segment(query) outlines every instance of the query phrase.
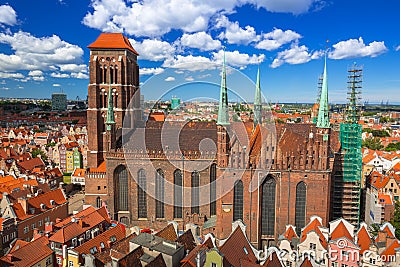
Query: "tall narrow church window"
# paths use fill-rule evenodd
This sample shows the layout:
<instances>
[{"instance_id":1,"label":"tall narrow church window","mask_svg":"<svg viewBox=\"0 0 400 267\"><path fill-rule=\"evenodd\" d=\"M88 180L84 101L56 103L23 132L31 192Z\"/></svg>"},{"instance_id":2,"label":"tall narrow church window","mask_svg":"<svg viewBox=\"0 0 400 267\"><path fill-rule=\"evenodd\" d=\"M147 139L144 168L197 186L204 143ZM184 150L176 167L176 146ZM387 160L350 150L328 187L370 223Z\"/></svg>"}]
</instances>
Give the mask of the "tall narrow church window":
<instances>
[{"instance_id":1,"label":"tall narrow church window","mask_svg":"<svg viewBox=\"0 0 400 267\"><path fill-rule=\"evenodd\" d=\"M146 175L145 170L141 169L138 172L138 217L141 218L147 218L147 203L146 184Z\"/></svg>"},{"instance_id":2,"label":"tall narrow church window","mask_svg":"<svg viewBox=\"0 0 400 267\"><path fill-rule=\"evenodd\" d=\"M235 221L239 219L243 220L243 183L241 180L237 180L234 185L234 192L233 211L233 221Z\"/></svg>"},{"instance_id":3,"label":"tall narrow church window","mask_svg":"<svg viewBox=\"0 0 400 267\"><path fill-rule=\"evenodd\" d=\"M156 218L164 218L164 174L163 170L159 169L158 169L156 173L156 185L155 189L156 201Z\"/></svg>"},{"instance_id":4,"label":"tall narrow church window","mask_svg":"<svg viewBox=\"0 0 400 267\"><path fill-rule=\"evenodd\" d=\"M262 219L261 228L261 235L274 235L275 225L275 215L276 187L276 183L273 177L267 176L265 180L262 185L262 189L261 208L262 212L261 213L261 221Z\"/></svg>"},{"instance_id":5,"label":"tall narrow church window","mask_svg":"<svg viewBox=\"0 0 400 267\"><path fill-rule=\"evenodd\" d=\"M100 197L97 197L96 200L96 208L101 208L102 204L102 201Z\"/></svg>"},{"instance_id":6,"label":"tall narrow church window","mask_svg":"<svg viewBox=\"0 0 400 267\"><path fill-rule=\"evenodd\" d=\"M210 168L210 216L216 215L216 164L212 164Z\"/></svg>"},{"instance_id":7,"label":"tall narrow church window","mask_svg":"<svg viewBox=\"0 0 400 267\"><path fill-rule=\"evenodd\" d=\"M295 217L295 223L297 231L299 231L305 226L306 216L306 184L303 182L299 182L296 187L296 196Z\"/></svg>"},{"instance_id":8,"label":"tall narrow church window","mask_svg":"<svg viewBox=\"0 0 400 267\"><path fill-rule=\"evenodd\" d=\"M182 174L181 170L177 169L174 173L174 218L182 218L182 185L183 187L182 180Z\"/></svg>"},{"instance_id":9,"label":"tall narrow church window","mask_svg":"<svg viewBox=\"0 0 400 267\"><path fill-rule=\"evenodd\" d=\"M110 66L110 71L109 69L110 73L110 82L109 80L110 84L112 84L114 83L113 77L114 79L113 75L114 73L113 66Z\"/></svg>"},{"instance_id":10,"label":"tall narrow church window","mask_svg":"<svg viewBox=\"0 0 400 267\"><path fill-rule=\"evenodd\" d=\"M103 71L104 69L103 74L104 72L103 78L103 82L106 83L107 83L107 68L105 65L104 67Z\"/></svg>"},{"instance_id":11,"label":"tall narrow church window","mask_svg":"<svg viewBox=\"0 0 400 267\"><path fill-rule=\"evenodd\" d=\"M197 171L193 171L191 175L191 213L194 214L194 213L199 214L200 209L199 208L199 174Z\"/></svg>"},{"instance_id":12,"label":"tall narrow church window","mask_svg":"<svg viewBox=\"0 0 400 267\"><path fill-rule=\"evenodd\" d=\"M114 68L114 83L117 84L118 82L118 68L116 65Z\"/></svg>"},{"instance_id":13,"label":"tall narrow church window","mask_svg":"<svg viewBox=\"0 0 400 267\"><path fill-rule=\"evenodd\" d=\"M121 211L128 211L128 173L126 167L122 165L119 165L115 171L115 174L116 180L118 184L118 201L117 199L118 205L118 210Z\"/></svg>"}]
</instances>

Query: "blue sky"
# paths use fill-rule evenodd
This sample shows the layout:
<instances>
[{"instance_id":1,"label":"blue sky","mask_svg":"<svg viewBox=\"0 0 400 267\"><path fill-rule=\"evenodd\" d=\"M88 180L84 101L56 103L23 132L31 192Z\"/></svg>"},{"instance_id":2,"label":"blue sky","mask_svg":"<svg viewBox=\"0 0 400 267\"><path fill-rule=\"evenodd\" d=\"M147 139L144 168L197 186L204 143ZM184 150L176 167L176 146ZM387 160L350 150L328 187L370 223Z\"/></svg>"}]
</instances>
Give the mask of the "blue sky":
<instances>
[{"instance_id":1,"label":"blue sky","mask_svg":"<svg viewBox=\"0 0 400 267\"><path fill-rule=\"evenodd\" d=\"M216 0L212 1L192 0L143 0L139 1L105 0L78 1L74 0L54 0L28 1L0 1L0 97L24 97L49 98L52 92L65 91L70 99L85 98L87 94L89 49L85 48L102 32L122 32L127 35L140 55L141 81L146 85L145 81L155 74L167 76L162 82L189 82L222 61L222 47L226 46L227 64L255 81L258 63L260 62L262 91L266 98L274 102L313 102L317 93L317 79L322 71L324 50L328 48L328 82L330 103L346 102L347 70L354 62L364 67L363 100L371 102L400 102L400 41L398 35L398 12L400 4L397 0L374 1L356 0L352 1L338 0ZM252 89L246 86L245 92L253 95ZM180 92L182 98L191 98L184 92ZM178 73L185 76L179 81Z\"/></svg>"}]
</instances>

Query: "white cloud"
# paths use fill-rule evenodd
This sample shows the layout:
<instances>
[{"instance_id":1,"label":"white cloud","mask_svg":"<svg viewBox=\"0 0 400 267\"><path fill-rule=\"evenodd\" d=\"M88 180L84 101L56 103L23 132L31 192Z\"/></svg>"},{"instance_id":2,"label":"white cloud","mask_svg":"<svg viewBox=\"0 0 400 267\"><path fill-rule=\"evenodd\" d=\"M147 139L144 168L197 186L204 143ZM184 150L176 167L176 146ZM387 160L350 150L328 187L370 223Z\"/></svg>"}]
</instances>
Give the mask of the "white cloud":
<instances>
[{"instance_id":1,"label":"white cloud","mask_svg":"<svg viewBox=\"0 0 400 267\"><path fill-rule=\"evenodd\" d=\"M185 78L185 80L190 82L195 80L194 79L192 76L189 76Z\"/></svg>"},{"instance_id":2,"label":"white cloud","mask_svg":"<svg viewBox=\"0 0 400 267\"><path fill-rule=\"evenodd\" d=\"M168 42L155 39L146 39L141 42L136 42L135 40L131 39L130 40L130 41L132 45L139 54L139 58L143 60L157 61L161 61L167 58L172 57L175 52L175 48L169 43Z\"/></svg>"},{"instance_id":3,"label":"white cloud","mask_svg":"<svg viewBox=\"0 0 400 267\"><path fill-rule=\"evenodd\" d=\"M171 81L175 81L175 77L170 76L166 78L165 77L165 81L170 82Z\"/></svg>"},{"instance_id":4,"label":"white cloud","mask_svg":"<svg viewBox=\"0 0 400 267\"><path fill-rule=\"evenodd\" d=\"M53 84L53 87L60 87L62 85L58 84Z\"/></svg>"},{"instance_id":5,"label":"white cloud","mask_svg":"<svg viewBox=\"0 0 400 267\"><path fill-rule=\"evenodd\" d=\"M242 44L246 45L259 39L254 28L248 25L244 29L239 26L239 22L231 22L226 16L222 15L217 20L215 28L225 28L225 31L220 33L219 38L222 39L227 39L229 44Z\"/></svg>"},{"instance_id":6,"label":"white cloud","mask_svg":"<svg viewBox=\"0 0 400 267\"><path fill-rule=\"evenodd\" d=\"M395 50L398 51L400 51L400 45L398 46L397 46Z\"/></svg>"},{"instance_id":7,"label":"white cloud","mask_svg":"<svg viewBox=\"0 0 400 267\"><path fill-rule=\"evenodd\" d=\"M273 61L270 66L273 68L277 68L285 63L290 64L299 64L306 63L321 56L321 52L317 51L312 53L309 52L307 47L305 45L299 46L297 45L299 44L293 44L290 48L280 52L278 52L277 56Z\"/></svg>"},{"instance_id":8,"label":"white cloud","mask_svg":"<svg viewBox=\"0 0 400 267\"><path fill-rule=\"evenodd\" d=\"M83 19L83 23L92 28L107 32L124 32L130 35L150 37L158 37L173 30L181 30L185 32L197 32L207 30L210 23L210 19L220 14L224 14L232 12L237 7L247 4L251 4L261 9L261 7L273 12L286 12L296 14L304 13L311 9L314 4L323 3L323 0L219 0L210 1L198 0L95 0L91 0L92 11L88 12ZM251 32L251 27L244 30Z\"/></svg>"},{"instance_id":9,"label":"white cloud","mask_svg":"<svg viewBox=\"0 0 400 267\"><path fill-rule=\"evenodd\" d=\"M236 50L237 51L226 51L225 54L226 61L227 65L231 66L238 67L242 69L246 67L251 64L257 64L260 62L264 61L265 57L265 55L264 54L256 55L254 54L250 56L249 54L241 53L240 52ZM221 64L222 64L224 52L221 50L213 53L213 59L216 63Z\"/></svg>"},{"instance_id":10,"label":"white cloud","mask_svg":"<svg viewBox=\"0 0 400 267\"><path fill-rule=\"evenodd\" d=\"M7 87L0 87L0 90L5 90L6 91L10 89Z\"/></svg>"},{"instance_id":11,"label":"white cloud","mask_svg":"<svg viewBox=\"0 0 400 267\"><path fill-rule=\"evenodd\" d=\"M43 75L43 72L39 70L33 70L28 73L29 79L31 79L35 81L44 81L45 79Z\"/></svg>"},{"instance_id":12,"label":"white cloud","mask_svg":"<svg viewBox=\"0 0 400 267\"><path fill-rule=\"evenodd\" d=\"M78 73L71 73L71 77L73 78L82 79L88 79L89 77L89 75L85 73L80 72Z\"/></svg>"},{"instance_id":13,"label":"white cloud","mask_svg":"<svg viewBox=\"0 0 400 267\"><path fill-rule=\"evenodd\" d=\"M163 64L163 67L175 68L183 70L195 71L202 70L211 69L215 69L216 67L215 63L212 62L209 58L201 56L196 56L190 55L186 56L178 55L173 58L174 59L170 59L166 60Z\"/></svg>"},{"instance_id":14,"label":"white cloud","mask_svg":"<svg viewBox=\"0 0 400 267\"><path fill-rule=\"evenodd\" d=\"M31 35L30 33L20 31L15 33L0 33L0 43L2 43L10 46L14 53L10 55L0 54L0 71L7 72L14 72L26 70L39 70L43 72L48 70L70 72L82 72L81 75L87 73L87 67L82 62L83 51L79 46L71 44L61 40L58 36L54 35L50 37L43 37L39 38ZM36 80L40 80L43 78L36 78Z\"/></svg>"},{"instance_id":15,"label":"white cloud","mask_svg":"<svg viewBox=\"0 0 400 267\"><path fill-rule=\"evenodd\" d=\"M156 67L158 68L140 68L140 75L156 75L164 72L164 69L162 68Z\"/></svg>"},{"instance_id":16,"label":"white cloud","mask_svg":"<svg viewBox=\"0 0 400 267\"><path fill-rule=\"evenodd\" d=\"M94 10L92 13L87 13L82 22L87 26L105 31L114 31L119 30L135 36L160 36L174 29L178 29L187 32L194 32L206 30L210 19L213 15L222 10L231 11L239 1L235 0L202 1L204 0L152 0L134 1L112 0L92 0L91 4Z\"/></svg>"},{"instance_id":17,"label":"white cloud","mask_svg":"<svg viewBox=\"0 0 400 267\"><path fill-rule=\"evenodd\" d=\"M342 59L362 57L375 57L387 51L387 49L383 41L380 42L374 41L366 45L361 37L358 39L351 39L344 41L339 42L333 45L334 50L329 53L329 58L336 59Z\"/></svg>"},{"instance_id":18,"label":"white cloud","mask_svg":"<svg viewBox=\"0 0 400 267\"><path fill-rule=\"evenodd\" d=\"M259 49L264 49L268 51L271 51L277 49L282 46L282 45L287 44L293 41L296 41L302 37L301 35L291 30L288 30L284 31L280 29L275 28L273 31L262 35L262 40L258 43L257 43L255 47Z\"/></svg>"},{"instance_id":19,"label":"white cloud","mask_svg":"<svg viewBox=\"0 0 400 267\"><path fill-rule=\"evenodd\" d=\"M6 79L10 78L17 79L23 79L25 76L23 74L19 73L14 73L4 72L0 72L0 78L4 78Z\"/></svg>"},{"instance_id":20,"label":"white cloud","mask_svg":"<svg viewBox=\"0 0 400 267\"><path fill-rule=\"evenodd\" d=\"M319 0L248 0L244 2L253 4L260 8L262 7L271 12L275 12L290 13L295 14L295 15L307 12L314 7L316 8L320 8L325 5L325 1Z\"/></svg>"},{"instance_id":21,"label":"white cloud","mask_svg":"<svg viewBox=\"0 0 400 267\"><path fill-rule=\"evenodd\" d=\"M219 49L221 46L221 42L218 40L214 40L210 35L203 31L202 32L198 32L193 34L183 34L180 41L182 45L187 47L196 48L202 51L206 51Z\"/></svg>"},{"instance_id":22,"label":"white cloud","mask_svg":"<svg viewBox=\"0 0 400 267\"><path fill-rule=\"evenodd\" d=\"M4 24L12 26L16 24L17 22L17 15L15 11L11 6L7 5L1 5L0 8L0 24Z\"/></svg>"},{"instance_id":23,"label":"white cloud","mask_svg":"<svg viewBox=\"0 0 400 267\"><path fill-rule=\"evenodd\" d=\"M70 76L70 75L65 73L61 73L55 72L57 73L53 73L49 74L52 76L50 77L59 78L69 78Z\"/></svg>"}]
</instances>

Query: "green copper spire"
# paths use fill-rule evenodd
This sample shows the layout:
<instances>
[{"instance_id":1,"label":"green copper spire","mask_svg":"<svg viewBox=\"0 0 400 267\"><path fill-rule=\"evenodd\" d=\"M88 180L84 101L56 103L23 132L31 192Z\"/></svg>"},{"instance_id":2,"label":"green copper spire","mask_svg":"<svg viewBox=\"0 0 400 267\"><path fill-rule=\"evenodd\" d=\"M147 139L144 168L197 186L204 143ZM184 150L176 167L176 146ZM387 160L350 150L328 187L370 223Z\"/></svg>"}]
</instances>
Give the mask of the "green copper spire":
<instances>
[{"instance_id":1,"label":"green copper spire","mask_svg":"<svg viewBox=\"0 0 400 267\"><path fill-rule=\"evenodd\" d=\"M322 81L322 86L321 90L319 108L317 122L317 127L320 128L329 128L330 126L329 116L328 97L328 92L327 75L326 60L327 62L326 53L325 56L324 69Z\"/></svg>"},{"instance_id":2,"label":"green copper spire","mask_svg":"<svg viewBox=\"0 0 400 267\"><path fill-rule=\"evenodd\" d=\"M217 124L220 125L227 125L229 124L228 105L228 99L226 83L226 77L225 56L225 51L224 49L223 63L221 79L220 96L218 114Z\"/></svg>"},{"instance_id":3,"label":"green copper spire","mask_svg":"<svg viewBox=\"0 0 400 267\"><path fill-rule=\"evenodd\" d=\"M109 86L108 99L108 104L107 115L105 124L107 125L107 129L108 131L111 130L111 125L114 124L115 124L114 110L113 107L113 98L112 93L111 82Z\"/></svg>"},{"instance_id":4,"label":"green copper spire","mask_svg":"<svg viewBox=\"0 0 400 267\"><path fill-rule=\"evenodd\" d=\"M262 122L262 117L261 113L262 105L261 91L260 82L260 66L259 64L258 68L256 85L256 89L254 103L254 126L255 128L257 124L261 124Z\"/></svg>"}]
</instances>

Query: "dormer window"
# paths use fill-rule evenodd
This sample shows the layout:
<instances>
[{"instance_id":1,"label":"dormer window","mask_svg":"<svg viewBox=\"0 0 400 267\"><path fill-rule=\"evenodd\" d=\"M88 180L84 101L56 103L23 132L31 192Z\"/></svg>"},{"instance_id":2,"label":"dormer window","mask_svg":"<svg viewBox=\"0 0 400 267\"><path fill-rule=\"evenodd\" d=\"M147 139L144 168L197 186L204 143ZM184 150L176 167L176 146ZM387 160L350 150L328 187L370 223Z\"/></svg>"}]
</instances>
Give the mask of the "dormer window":
<instances>
[{"instance_id":1,"label":"dormer window","mask_svg":"<svg viewBox=\"0 0 400 267\"><path fill-rule=\"evenodd\" d=\"M46 206L42 203L41 202L40 207L42 210L46 208Z\"/></svg>"},{"instance_id":2,"label":"dormer window","mask_svg":"<svg viewBox=\"0 0 400 267\"><path fill-rule=\"evenodd\" d=\"M50 204L53 206L55 206L56 202L55 204L55 200L50 200Z\"/></svg>"}]
</instances>

